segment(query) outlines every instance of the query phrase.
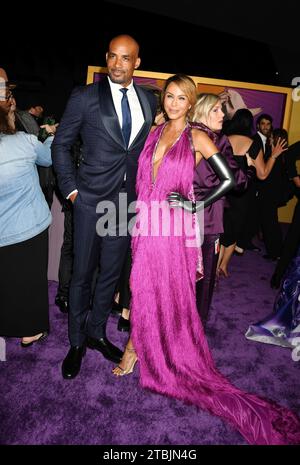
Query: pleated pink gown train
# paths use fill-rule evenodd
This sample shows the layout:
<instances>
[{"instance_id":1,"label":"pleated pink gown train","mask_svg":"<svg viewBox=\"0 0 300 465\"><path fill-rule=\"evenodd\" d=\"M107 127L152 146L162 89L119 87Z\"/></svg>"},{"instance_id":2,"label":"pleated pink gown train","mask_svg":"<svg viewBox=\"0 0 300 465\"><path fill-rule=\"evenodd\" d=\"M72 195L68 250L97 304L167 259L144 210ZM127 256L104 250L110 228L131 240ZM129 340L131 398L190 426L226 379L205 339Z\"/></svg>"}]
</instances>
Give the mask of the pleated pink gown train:
<instances>
[{"instance_id":1,"label":"pleated pink gown train","mask_svg":"<svg viewBox=\"0 0 300 465\"><path fill-rule=\"evenodd\" d=\"M152 214L157 208L157 201L165 201L170 191L178 191L187 197L191 195L194 166L194 155L191 147L190 128L188 124L180 137L164 157L154 181L152 170L152 158L164 126L162 125L149 135L139 161L137 181L138 200L143 202L137 217L136 230L141 233L132 239L133 261L131 277L132 303L131 310L132 340L138 356L140 369L140 379L142 386L157 392L198 406L227 421L238 430L250 444L300 444L300 425L298 417L286 408L257 396L242 391L230 383L215 367L195 304L195 289L196 273L199 262L199 249L196 245L187 247L187 234L179 236L175 235L176 223L182 223L182 210L178 209L172 216L171 235L164 235L163 216L170 211L168 203L164 202L159 217ZM152 227L156 235L144 235L148 225L148 232Z\"/></svg>"}]
</instances>

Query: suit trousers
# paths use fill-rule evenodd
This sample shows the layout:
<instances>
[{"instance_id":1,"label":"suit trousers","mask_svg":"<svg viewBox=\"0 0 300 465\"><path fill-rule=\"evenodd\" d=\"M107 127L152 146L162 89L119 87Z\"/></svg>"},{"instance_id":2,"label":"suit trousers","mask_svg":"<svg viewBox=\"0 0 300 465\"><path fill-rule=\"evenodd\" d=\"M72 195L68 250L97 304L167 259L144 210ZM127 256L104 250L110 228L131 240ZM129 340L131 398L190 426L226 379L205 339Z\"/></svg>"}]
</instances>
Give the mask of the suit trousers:
<instances>
[{"instance_id":1,"label":"suit trousers","mask_svg":"<svg viewBox=\"0 0 300 465\"><path fill-rule=\"evenodd\" d=\"M101 236L96 228L103 219L105 214L96 213L96 207L84 204L79 193L73 205L74 229L74 256L73 271L70 288L69 301L69 338L71 346L81 346L84 342L87 335L97 339L104 337L106 333L106 325L111 309L114 294L120 275L130 240L130 234L123 235L128 226L118 218L117 225L117 231L110 230L108 234ZM99 270L92 300L91 291L93 277L98 266ZM115 205L118 213L118 203L116 199ZM124 229L120 234L120 228Z\"/></svg>"},{"instance_id":2,"label":"suit trousers","mask_svg":"<svg viewBox=\"0 0 300 465\"><path fill-rule=\"evenodd\" d=\"M71 205L69 209L64 209L64 230L63 243L61 249L58 277L59 277L59 281L57 294L64 299L68 300L69 294L69 290L72 273L73 265L73 208Z\"/></svg>"}]
</instances>

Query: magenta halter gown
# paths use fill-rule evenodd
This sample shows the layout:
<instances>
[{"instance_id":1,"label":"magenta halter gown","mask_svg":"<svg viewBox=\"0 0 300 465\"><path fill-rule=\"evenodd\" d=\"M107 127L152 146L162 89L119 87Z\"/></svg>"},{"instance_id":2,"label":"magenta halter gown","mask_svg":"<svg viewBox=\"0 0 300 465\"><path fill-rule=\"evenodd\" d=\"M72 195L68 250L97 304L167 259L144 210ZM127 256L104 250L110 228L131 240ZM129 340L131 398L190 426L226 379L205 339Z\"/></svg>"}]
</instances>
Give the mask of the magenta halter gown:
<instances>
[{"instance_id":1,"label":"magenta halter gown","mask_svg":"<svg viewBox=\"0 0 300 465\"><path fill-rule=\"evenodd\" d=\"M250 444L265 445L300 444L300 423L298 417L288 409L257 396L242 391L230 383L216 368L212 359L195 303L195 285L199 248L186 246L186 237L174 234L174 227L169 236L163 234L162 224L156 224L156 235L149 236L142 234L132 238L133 263L130 281L132 294L131 317L132 330L131 335L139 360L141 385L154 391L198 406L227 421L240 432ZM186 126L179 138L166 154L159 168L156 179L153 180L152 161L156 146L165 125L156 128L148 137L143 151L140 156L137 180L138 199L148 206L148 211L141 209L137 217L137 230L147 219L150 224L154 202L165 200L171 191L178 191L187 197L191 195L194 166L194 156L191 148L190 125ZM170 209L166 201L163 208Z\"/></svg>"}]
</instances>

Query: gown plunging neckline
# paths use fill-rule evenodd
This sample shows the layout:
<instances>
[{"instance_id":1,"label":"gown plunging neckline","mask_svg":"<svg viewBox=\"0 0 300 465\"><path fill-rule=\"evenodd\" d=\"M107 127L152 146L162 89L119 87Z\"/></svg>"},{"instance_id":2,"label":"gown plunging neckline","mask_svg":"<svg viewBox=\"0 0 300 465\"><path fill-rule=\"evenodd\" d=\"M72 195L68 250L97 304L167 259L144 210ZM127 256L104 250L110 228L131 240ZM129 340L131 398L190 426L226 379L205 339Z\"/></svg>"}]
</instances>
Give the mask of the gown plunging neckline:
<instances>
[{"instance_id":1,"label":"gown plunging neckline","mask_svg":"<svg viewBox=\"0 0 300 465\"><path fill-rule=\"evenodd\" d=\"M156 173L156 175L154 178L154 161L158 145L160 141L161 137L168 122L166 122L163 127L157 140L154 148L152 157L151 162L151 169L152 185L154 186L156 182L158 175L160 169L166 158L169 153L179 140L180 139L188 124L187 122L181 131L178 136L169 148L167 149L162 158L159 166Z\"/></svg>"}]
</instances>

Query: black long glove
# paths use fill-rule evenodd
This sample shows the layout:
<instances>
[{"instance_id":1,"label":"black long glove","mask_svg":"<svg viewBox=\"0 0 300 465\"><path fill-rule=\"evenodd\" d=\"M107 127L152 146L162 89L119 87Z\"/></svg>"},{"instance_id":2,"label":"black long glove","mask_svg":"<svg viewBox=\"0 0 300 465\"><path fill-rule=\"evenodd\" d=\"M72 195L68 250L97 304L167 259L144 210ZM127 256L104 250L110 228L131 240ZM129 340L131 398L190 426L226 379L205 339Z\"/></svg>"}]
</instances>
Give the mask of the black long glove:
<instances>
[{"instance_id":1,"label":"black long glove","mask_svg":"<svg viewBox=\"0 0 300 465\"><path fill-rule=\"evenodd\" d=\"M192 202L180 194L176 192L171 192L168 197L169 202L171 207L180 207L192 213L194 213L208 206L219 199L223 196L230 190L234 188L236 184L233 174L229 167L225 157L221 153L217 153L205 160L210 165L220 179L220 184L213 189L204 200L196 202Z\"/></svg>"}]
</instances>

